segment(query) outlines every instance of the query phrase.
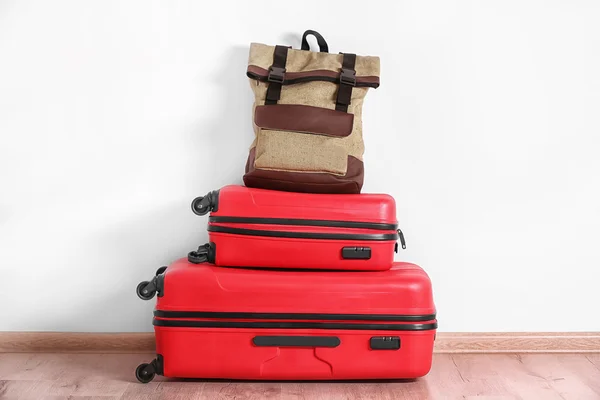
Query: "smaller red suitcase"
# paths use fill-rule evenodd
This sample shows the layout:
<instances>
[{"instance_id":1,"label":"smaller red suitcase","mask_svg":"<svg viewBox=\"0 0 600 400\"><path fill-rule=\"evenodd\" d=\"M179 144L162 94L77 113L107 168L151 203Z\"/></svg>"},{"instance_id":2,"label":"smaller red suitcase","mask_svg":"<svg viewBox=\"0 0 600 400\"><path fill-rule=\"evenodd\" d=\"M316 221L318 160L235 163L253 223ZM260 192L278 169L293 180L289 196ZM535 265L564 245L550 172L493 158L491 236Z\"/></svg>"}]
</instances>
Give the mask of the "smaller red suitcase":
<instances>
[{"instance_id":1,"label":"smaller red suitcase","mask_svg":"<svg viewBox=\"0 0 600 400\"><path fill-rule=\"evenodd\" d=\"M346 270L385 270L390 268L394 260L398 238L405 249L404 237L397 226L395 201L391 196L383 194L315 194L282 192L231 185L195 199L192 204L193 211L200 216L210 212L208 228L210 242L189 254L188 261L195 263L208 262L221 266L273 268L300 268Z\"/></svg>"},{"instance_id":2,"label":"smaller red suitcase","mask_svg":"<svg viewBox=\"0 0 600 400\"><path fill-rule=\"evenodd\" d=\"M142 282L138 287L138 295L147 300L158 294L153 321L156 338L156 359L148 364L141 364L135 372L139 381L150 382L156 373L167 377L266 380L404 379L422 377L430 370L437 323L430 279L420 267L407 263L397 263L388 271L362 272L291 271L226 268L205 264L195 265L182 258L170 266L161 268L151 282Z\"/></svg>"}]
</instances>

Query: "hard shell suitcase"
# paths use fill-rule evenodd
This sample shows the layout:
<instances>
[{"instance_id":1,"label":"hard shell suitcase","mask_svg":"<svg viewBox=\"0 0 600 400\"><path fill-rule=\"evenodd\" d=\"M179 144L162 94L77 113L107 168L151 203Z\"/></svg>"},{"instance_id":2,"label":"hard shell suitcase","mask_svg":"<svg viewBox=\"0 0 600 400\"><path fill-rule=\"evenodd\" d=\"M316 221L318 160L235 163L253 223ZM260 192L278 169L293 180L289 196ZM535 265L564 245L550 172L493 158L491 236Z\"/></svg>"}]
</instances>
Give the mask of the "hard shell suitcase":
<instances>
[{"instance_id":1,"label":"hard shell suitcase","mask_svg":"<svg viewBox=\"0 0 600 400\"><path fill-rule=\"evenodd\" d=\"M345 270L388 270L393 263L398 238L405 249L404 238L397 225L395 201L391 196L384 194L371 194L331 195L282 192L231 185L197 198L192 203L192 210L199 215L210 213L208 226L209 242L189 254L189 261L196 263L207 261L220 266L275 268L299 268Z\"/></svg>"},{"instance_id":2,"label":"hard shell suitcase","mask_svg":"<svg viewBox=\"0 0 600 400\"><path fill-rule=\"evenodd\" d=\"M153 279L138 286L138 296L148 300L158 293L153 322L156 336L156 360L138 367L135 374L141 382L150 382L156 373L167 377L278 380L403 379L422 377L430 371L437 320L429 276L417 264L397 263L388 271L362 272L291 271L257 269L224 268L208 264L192 264L182 258L166 268L161 268Z\"/></svg>"}]
</instances>

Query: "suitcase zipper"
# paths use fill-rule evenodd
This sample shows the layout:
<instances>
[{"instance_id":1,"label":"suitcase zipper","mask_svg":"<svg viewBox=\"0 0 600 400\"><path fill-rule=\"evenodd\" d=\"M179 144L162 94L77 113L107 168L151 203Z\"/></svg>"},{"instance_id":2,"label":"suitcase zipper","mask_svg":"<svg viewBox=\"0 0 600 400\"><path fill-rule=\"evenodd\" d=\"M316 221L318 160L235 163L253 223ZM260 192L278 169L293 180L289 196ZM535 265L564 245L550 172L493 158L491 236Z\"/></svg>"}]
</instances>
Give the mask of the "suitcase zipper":
<instances>
[{"instance_id":1,"label":"suitcase zipper","mask_svg":"<svg viewBox=\"0 0 600 400\"><path fill-rule=\"evenodd\" d=\"M243 235L269 237L285 238L304 239L335 240L347 240L370 241L390 241L397 240L398 236L398 233L366 234L329 233L305 232L275 231L260 230L241 228L237 228L221 226L209 225L207 230L210 232Z\"/></svg>"},{"instance_id":2,"label":"suitcase zipper","mask_svg":"<svg viewBox=\"0 0 600 400\"><path fill-rule=\"evenodd\" d=\"M365 324L353 323L306 322L261 322L221 321L180 320L158 319L154 317L153 322L153 326L168 327L207 328L240 328L269 329L304 329L369 330L398 331L424 331L437 329L437 321L428 323L410 324L379 324L369 323Z\"/></svg>"},{"instance_id":3,"label":"suitcase zipper","mask_svg":"<svg viewBox=\"0 0 600 400\"><path fill-rule=\"evenodd\" d=\"M406 249L406 244L405 239L403 233L400 229L397 229L398 236L402 247L402 249Z\"/></svg>"},{"instance_id":4,"label":"suitcase zipper","mask_svg":"<svg viewBox=\"0 0 600 400\"><path fill-rule=\"evenodd\" d=\"M397 224L387 223L362 222L352 221L326 220L299 219L283 218L242 217L221 216L209 216L209 222L214 223L229 223L252 224L286 225L295 226L314 226L325 227L348 228L363 229L386 230L394 230L398 229Z\"/></svg>"},{"instance_id":5,"label":"suitcase zipper","mask_svg":"<svg viewBox=\"0 0 600 400\"><path fill-rule=\"evenodd\" d=\"M174 311L154 310L154 317L165 319L253 319L262 320L306 320L329 321L381 321L404 322L428 322L436 319L436 313L428 314L403 315L387 314L336 314L314 313L280 313L258 312L225 312L203 311Z\"/></svg>"}]
</instances>

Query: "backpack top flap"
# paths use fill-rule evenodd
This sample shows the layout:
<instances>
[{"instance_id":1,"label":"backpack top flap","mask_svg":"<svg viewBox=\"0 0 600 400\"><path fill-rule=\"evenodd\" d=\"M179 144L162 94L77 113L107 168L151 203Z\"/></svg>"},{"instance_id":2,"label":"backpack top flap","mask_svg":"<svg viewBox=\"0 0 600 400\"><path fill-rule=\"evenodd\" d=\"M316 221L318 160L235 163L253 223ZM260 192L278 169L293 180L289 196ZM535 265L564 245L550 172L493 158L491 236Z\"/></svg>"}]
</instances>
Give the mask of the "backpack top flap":
<instances>
[{"instance_id":1,"label":"backpack top flap","mask_svg":"<svg viewBox=\"0 0 600 400\"><path fill-rule=\"evenodd\" d=\"M288 48L285 66L285 75L283 85L313 81L327 81L336 83L340 82L340 76L344 55L292 49ZM250 48L247 72L249 78L261 81L268 81L269 69L273 64L275 47L258 43L251 43ZM355 66L356 76L356 87L368 87L375 88L379 87L380 65L380 58L375 56L356 56Z\"/></svg>"}]
</instances>

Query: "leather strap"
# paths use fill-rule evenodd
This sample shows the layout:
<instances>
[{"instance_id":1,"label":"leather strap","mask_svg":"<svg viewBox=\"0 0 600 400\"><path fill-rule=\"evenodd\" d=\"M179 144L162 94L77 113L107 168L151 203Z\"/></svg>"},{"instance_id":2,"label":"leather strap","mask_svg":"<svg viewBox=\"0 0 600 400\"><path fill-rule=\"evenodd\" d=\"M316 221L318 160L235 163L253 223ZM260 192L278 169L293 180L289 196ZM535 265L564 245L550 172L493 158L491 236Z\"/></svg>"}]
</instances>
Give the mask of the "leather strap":
<instances>
[{"instance_id":1,"label":"leather strap","mask_svg":"<svg viewBox=\"0 0 600 400\"><path fill-rule=\"evenodd\" d=\"M274 50L273 63L270 67L268 77L269 86L267 90L265 102L266 105L271 105L276 104L280 97L282 85L285 78L285 68L287 59L288 47L277 45Z\"/></svg>"},{"instance_id":2,"label":"leather strap","mask_svg":"<svg viewBox=\"0 0 600 400\"><path fill-rule=\"evenodd\" d=\"M342 69L340 75L340 83L336 99L336 110L346 112L348 111L348 107L351 102L352 89L356 84L356 73L355 69L356 55L349 53L343 53Z\"/></svg>"},{"instance_id":3,"label":"leather strap","mask_svg":"<svg viewBox=\"0 0 600 400\"><path fill-rule=\"evenodd\" d=\"M306 30L308 31L305 31L302 37L301 50L306 50L304 51L310 50L310 48L307 40L307 36L309 35L313 35L317 40L317 42L319 46L320 52L329 52L328 45L322 35L315 31L311 30Z\"/></svg>"}]
</instances>

